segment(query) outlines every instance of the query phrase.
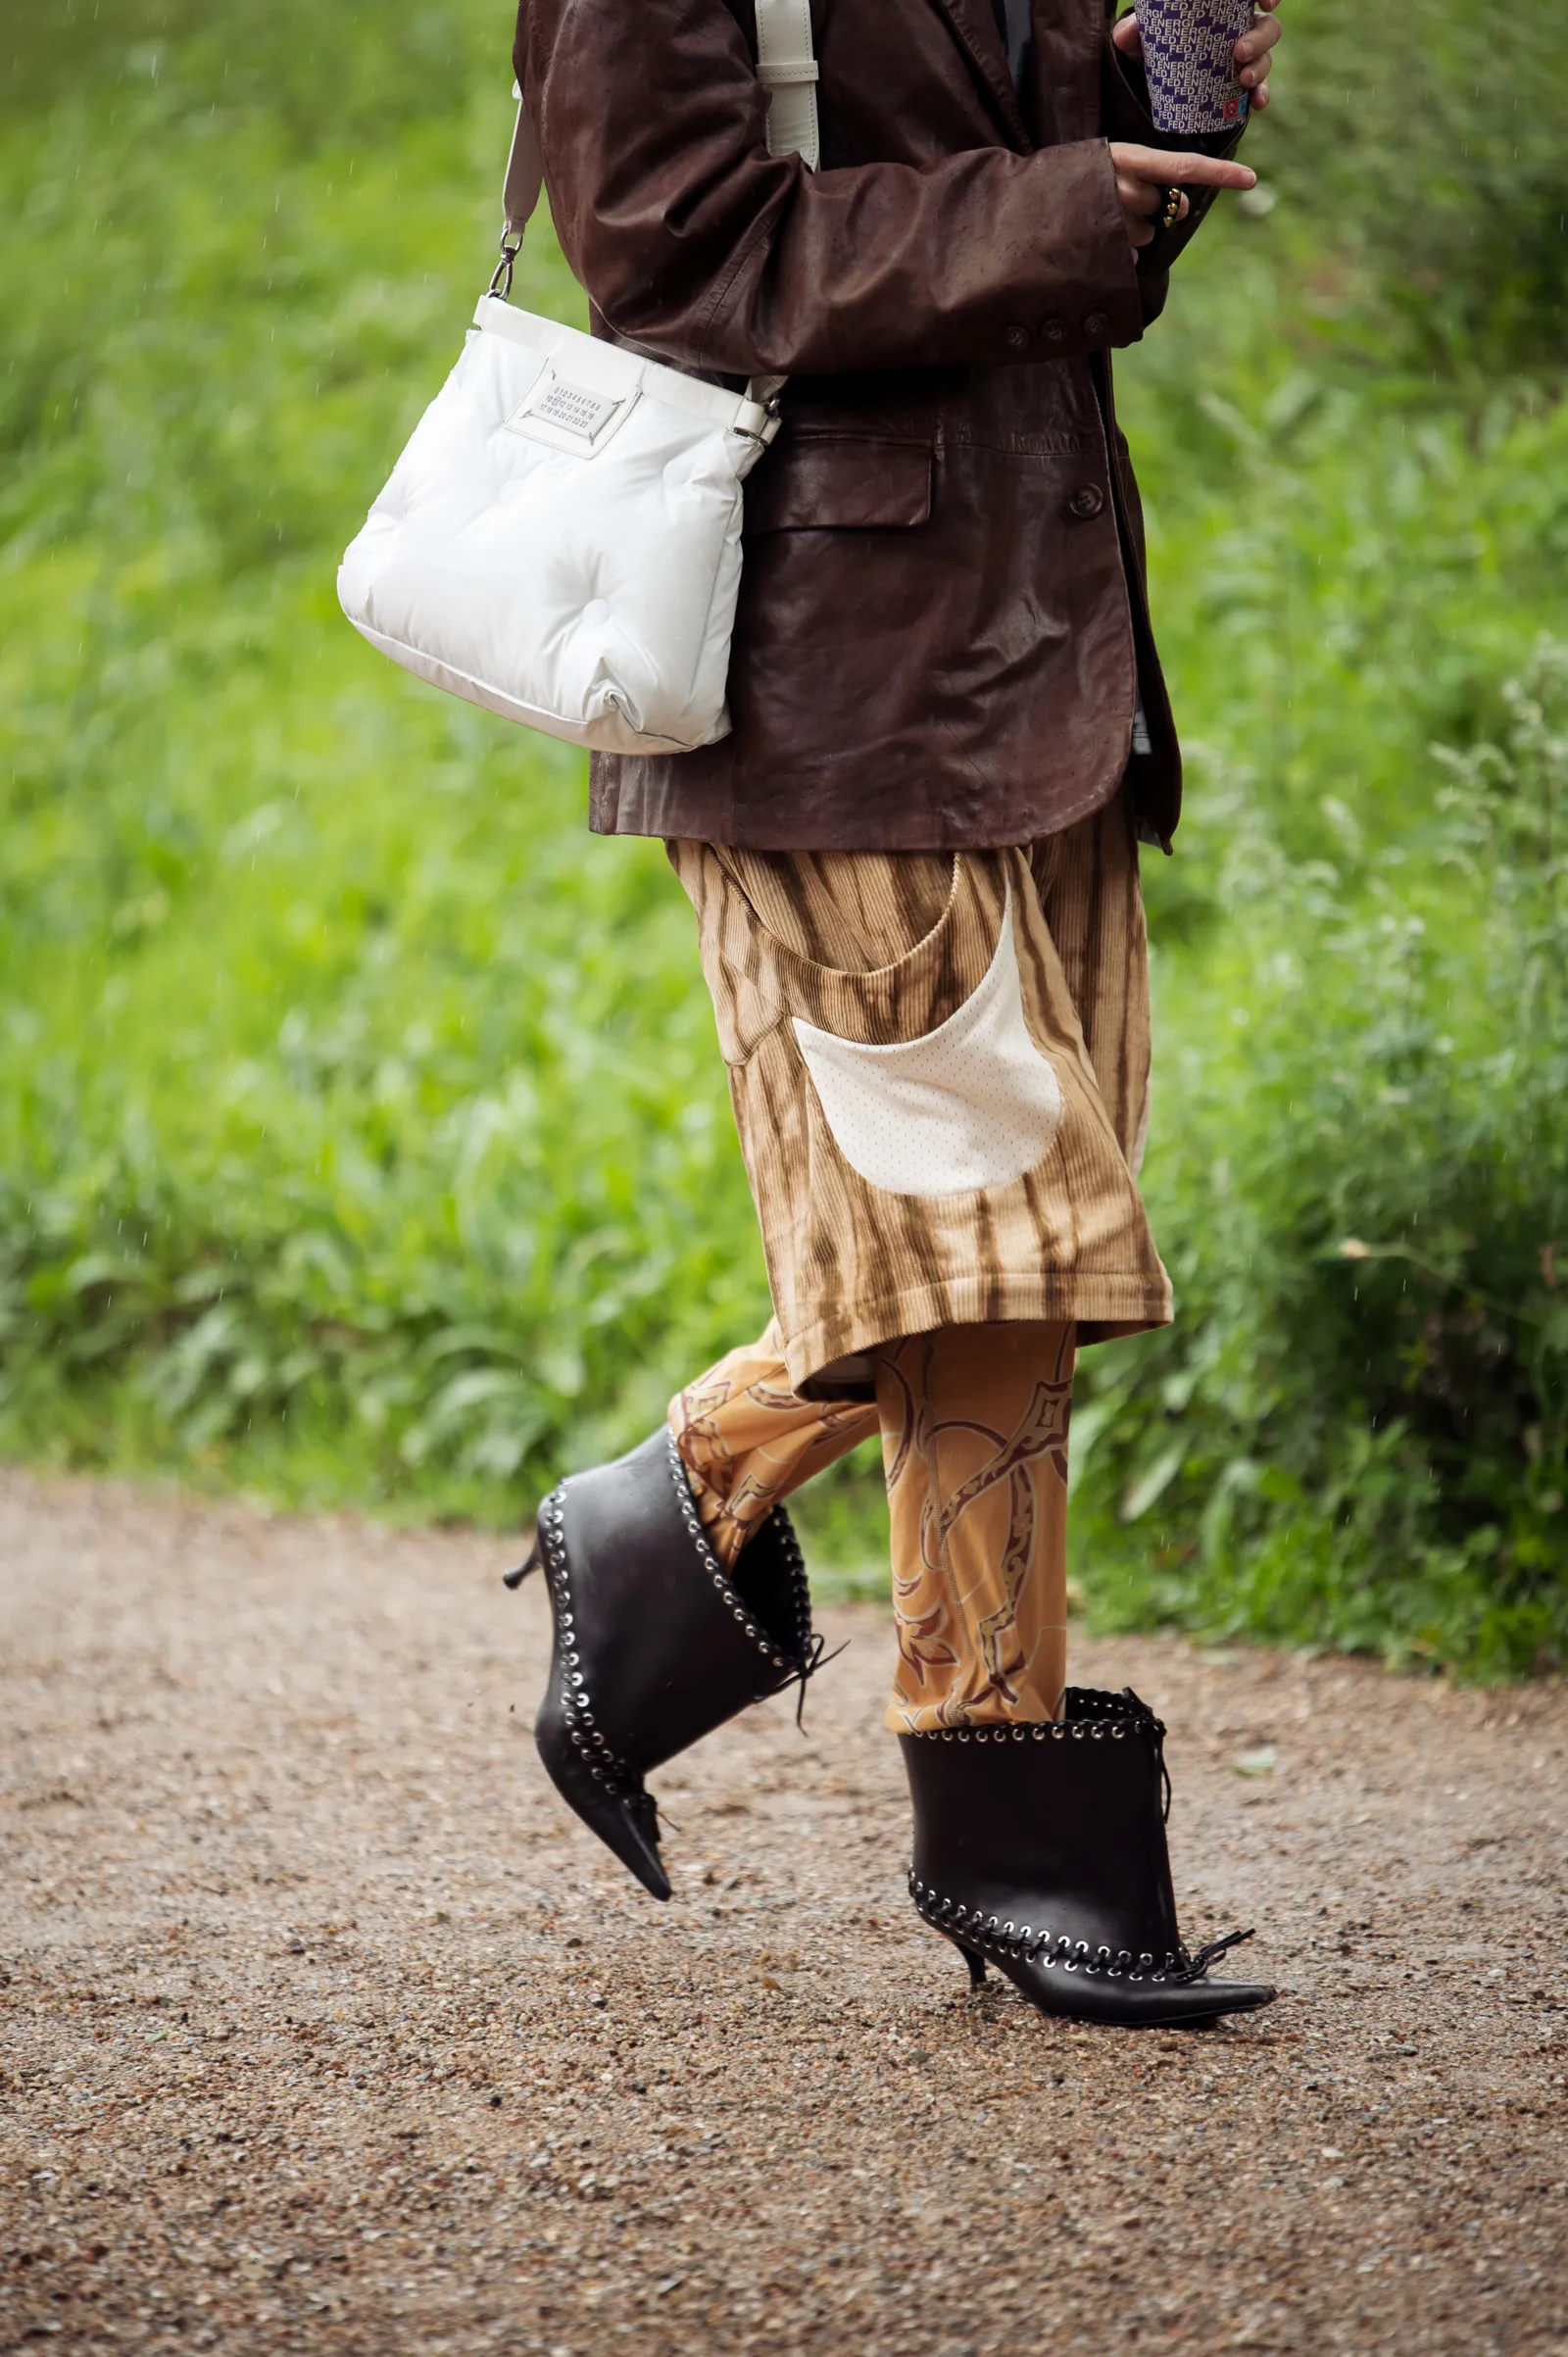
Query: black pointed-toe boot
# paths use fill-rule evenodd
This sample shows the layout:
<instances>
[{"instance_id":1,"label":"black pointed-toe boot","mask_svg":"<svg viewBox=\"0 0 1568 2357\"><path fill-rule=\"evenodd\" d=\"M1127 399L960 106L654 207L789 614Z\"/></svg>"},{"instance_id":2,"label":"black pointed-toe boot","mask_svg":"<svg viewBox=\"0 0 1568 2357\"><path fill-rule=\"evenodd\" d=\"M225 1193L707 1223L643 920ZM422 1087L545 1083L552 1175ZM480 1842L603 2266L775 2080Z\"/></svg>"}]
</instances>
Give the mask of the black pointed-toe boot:
<instances>
[{"instance_id":1,"label":"black pointed-toe boot","mask_svg":"<svg viewBox=\"0 0 1568 2357\"><path fill-rule=\"evenodd\" d=\"M506 1584L514 1587L542 1562L555 1623L550 1679L534 1729L539 1755L562 1796L657 1898L672 1894L660 1853L657 1807L644 1776L754 1702L812 1674L819 1660L803 1559L788 1514L778 1505L749 1540L733 1570L726 1573L708 1543L672 1435L663 1428L624 1457L564 1480L541 1505L533 1553Z\"/></svg>"},{"instance_id":2,"label":"black pointed-toe boot","mask_svg":"<svg viewBox=\"0 0 1568 2357\"><path fill-rule=\"evenodd\" d=\"M1209 1980L1208 1965L1250 1933L1236 1933L1190 1955L1179 1936L1166 1839L1169 1787L1163 1760L1164 1726L1129 1689L1118 1694L1069 1688L1060 1722L901 1737L913 1804L914 1851L908 1889L920 1915L963 1951L974 1987L982 1983L988 1958L1044 2013L1122 2027L1189 2026L1268 2003L1276 1992L1269 1985Z\"/></svg>"}]
</instances>

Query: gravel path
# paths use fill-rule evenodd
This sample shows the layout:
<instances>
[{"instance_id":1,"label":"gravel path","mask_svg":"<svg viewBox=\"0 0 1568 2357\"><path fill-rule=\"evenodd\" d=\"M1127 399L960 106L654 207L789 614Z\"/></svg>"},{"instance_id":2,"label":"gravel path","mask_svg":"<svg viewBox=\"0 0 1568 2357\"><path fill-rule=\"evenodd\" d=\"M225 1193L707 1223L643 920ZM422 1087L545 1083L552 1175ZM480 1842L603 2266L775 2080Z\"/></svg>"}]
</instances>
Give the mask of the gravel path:
<instances>
[{"instance_id":1,"label":"gravel path","mask_svg":"<svg viewBox=\"0 0 1568 2357\"><path fill-rule=\"evenodd\" d=\"M782 1701L756 1712L664 1772L677 1900L647 1900L554 1799L526 1739L547 1653L543 1592L501 1593L505 1547L471 1535L392 1533L0 1472L0 1601L7 1862L0 1906L0 2346L347 2352L833 2352L956 2357L1013 2350L1567 2351L1563 1824L1568 1697L1561 1689L1462 1694L1341 1663L1145 1642L1084 1643L1076 1674L1140 1690L1173 1724L1174 1853L1190 1938L1256 1919L1251 1962L1290 1991L1268 2014L1204 2035L1106 2033L1045 2023L1009 1993L968 1999L959 1961L908 1912L901 1765L879 1724L887 1626L867 1609L822 1615L853 1646L813 1687L803 1740Z\"/></svg>"}]
</instances>

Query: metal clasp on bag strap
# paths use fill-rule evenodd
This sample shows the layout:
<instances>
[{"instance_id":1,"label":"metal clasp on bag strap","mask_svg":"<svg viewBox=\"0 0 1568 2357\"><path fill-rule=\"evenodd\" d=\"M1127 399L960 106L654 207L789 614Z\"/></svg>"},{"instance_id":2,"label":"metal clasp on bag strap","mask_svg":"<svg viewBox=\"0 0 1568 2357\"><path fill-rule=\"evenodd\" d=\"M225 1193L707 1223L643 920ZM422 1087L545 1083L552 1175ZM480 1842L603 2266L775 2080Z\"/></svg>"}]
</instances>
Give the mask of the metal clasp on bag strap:
<instances>
[{"instance_id":1,"label":"metal clasp on bag strap","mask_svg":"<svg viewBox=\"0 0 1568 2357\"><path fill-rule=\"evenodd\" d=\"M487 290L490 295L505 299L510 296L515 261L522 244L522 232L509 226L504 229L500 243L500 256Z\"/></svg>"},{"instance_id":2,"label":"metal clasp on bag strap","mask_svg":"<svg viewBox=\"0 0 1568 2357\"><path fill-rule=\"evenodd\" d=\"M769 446L778 433L781 422L781 396L775 392L767 401L760 404L754 402L747 405L759 414L763 421L756 426L737 422L734 430L744 438L750 439L764 447Z\"/></svg>"},{"instance_id":3,"label":"metal clasp on bag strap","mask_svg":"<svg viewBox=\"0 0 1568 2357\"><path fill-rule=\"evenodd\" d=\"M787 380L783 376L769 375L751 378L746 391L746 405L759 420L755 425L737 421L734 431L765 448L777 436L782 418L782 396Z\"/></svg>"}]
</instances>

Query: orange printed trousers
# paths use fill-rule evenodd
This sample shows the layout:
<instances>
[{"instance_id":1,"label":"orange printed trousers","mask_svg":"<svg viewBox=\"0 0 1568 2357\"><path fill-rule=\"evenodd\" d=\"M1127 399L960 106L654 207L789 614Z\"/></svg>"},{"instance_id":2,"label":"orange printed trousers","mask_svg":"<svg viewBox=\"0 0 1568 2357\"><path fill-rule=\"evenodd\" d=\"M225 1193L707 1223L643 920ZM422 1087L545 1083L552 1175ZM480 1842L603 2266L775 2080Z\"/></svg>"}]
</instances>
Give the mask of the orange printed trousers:
<instances>
[{"instance_id":1,"label":"orange printed trousers","mask_svg":"<svg viewBox=\"0 0 1568 2357\"><path fill-rule=\"evenodd\" d=\"M1074 1322L1022 1321L938 1328L866 1351L875 1380L875 1403L806 1400L791 1390L774 1323L757 1342L734 1350L672 1399L668 1418L711 1544L727 1564L775 1504L875 1431L880 1431L889 1504L897 1657L887 1723L897 1733L1056 1717L1065 1679L1065 1558L1067 1438L1076 1345Z\"/></svg>"}]
</instances>

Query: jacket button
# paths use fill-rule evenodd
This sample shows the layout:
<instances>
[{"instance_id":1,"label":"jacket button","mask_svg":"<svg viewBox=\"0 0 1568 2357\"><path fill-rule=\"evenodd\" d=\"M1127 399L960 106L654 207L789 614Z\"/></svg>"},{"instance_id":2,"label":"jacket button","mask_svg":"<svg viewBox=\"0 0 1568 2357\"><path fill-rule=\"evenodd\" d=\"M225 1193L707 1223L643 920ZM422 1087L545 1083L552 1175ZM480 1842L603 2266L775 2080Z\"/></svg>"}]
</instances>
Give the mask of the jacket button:
<instances>
[{"instance_id":1,"label":"jacket button","mask_svg":"<svg viewBox=\"0 0 1568 2357\"><path fill-rule=\"evenodd\" d=\"M1042 322L1039 331L1042 340L1049 344L1059 345L1066 340L1068 333L1066 321L1058 317L1050 317Z\"/></svg>"},{"instance_id":2,"label":"jacket button","mask_svg":"<svg viewBox=\"0 0 1568 2357\"><path fill-rule=\"evenodd\" d=\"M1101 515L1105 505L1105 494L1098 484L1081 485L1070 497L1067 503L1069 514L1076 518L1086 520Z\"/></svg>"},{"instance_id":3,"label":"jacket button","mask_svg":"<svg viewBox=\"0 0 1568 2357\"><path fill-rule=\"evenodd\" d=\"M1029 329L1022 324L1014 322L1006 326L1004 336L1004 343L1010 350L1019 351L1026 349L1030 341Z\"/></svg>"},{"instance_id":4,"label":"jacket button","mask_svg":"<svg viewBox=\"0 0 1568 2357\"><path fill-rule=\"evenodd\" d=\"M1090 341L1101 341L1109 335L1111 322L1107 315L1101 311L1095 311L1086 316L1083 321L1083 332Z\"/></svg>"}]
</instances>

